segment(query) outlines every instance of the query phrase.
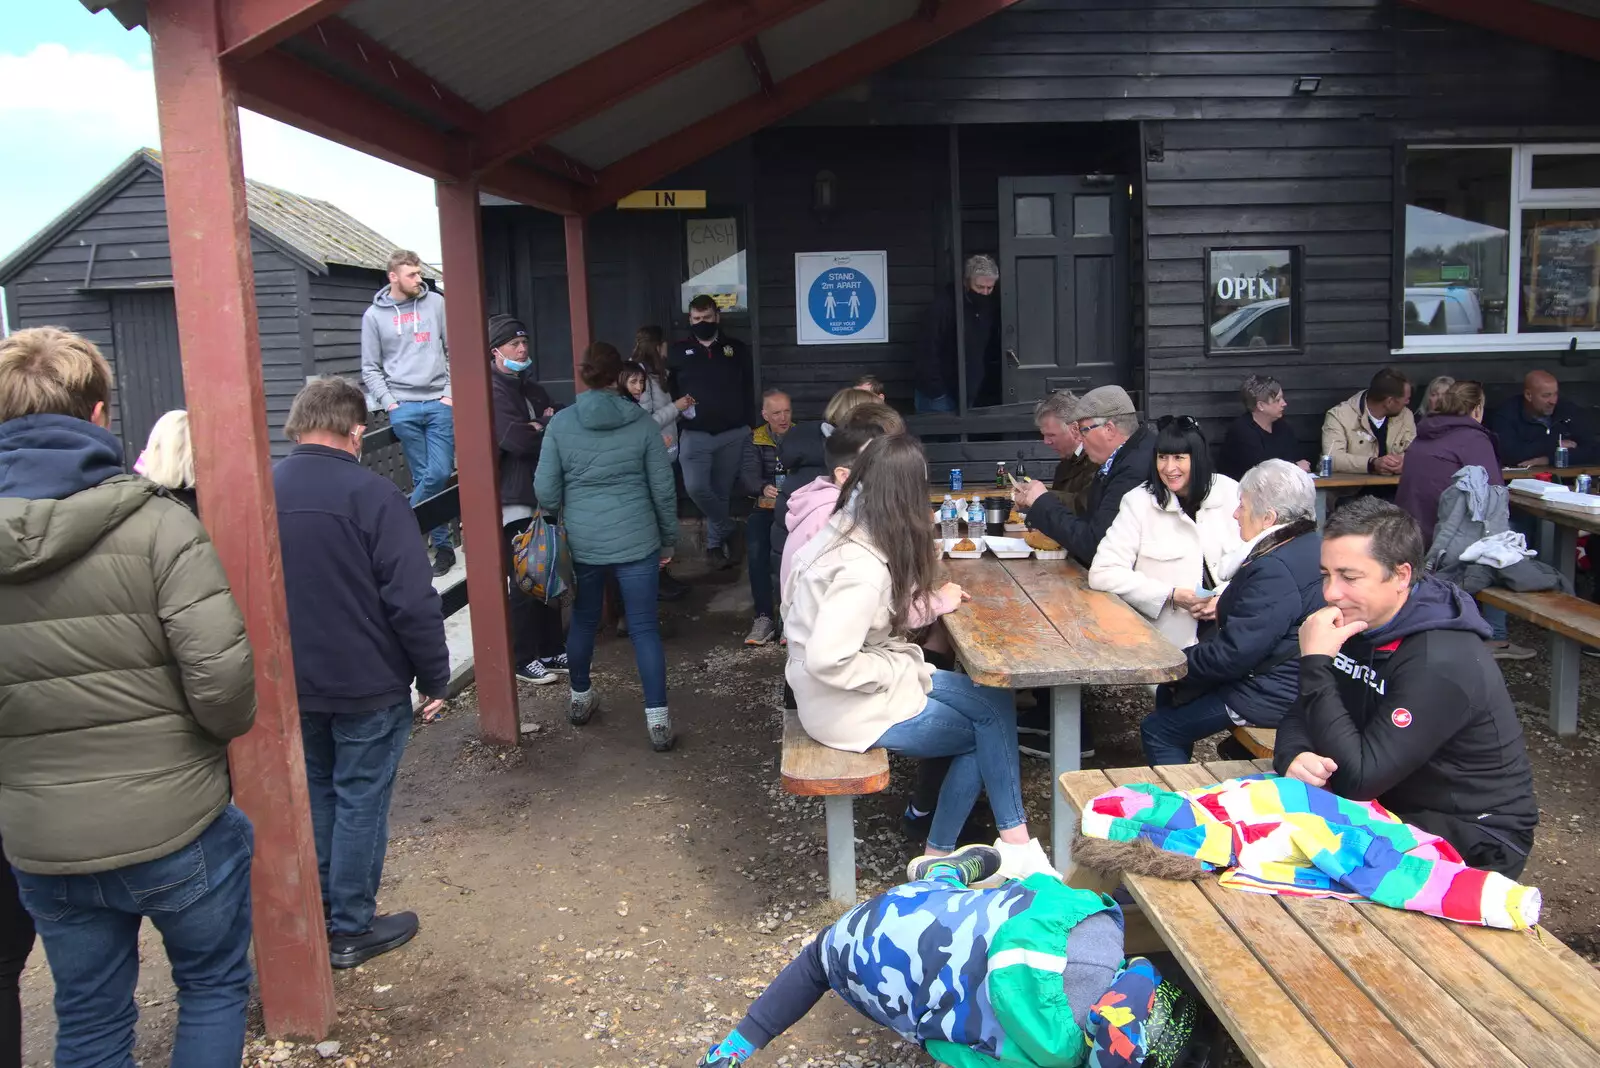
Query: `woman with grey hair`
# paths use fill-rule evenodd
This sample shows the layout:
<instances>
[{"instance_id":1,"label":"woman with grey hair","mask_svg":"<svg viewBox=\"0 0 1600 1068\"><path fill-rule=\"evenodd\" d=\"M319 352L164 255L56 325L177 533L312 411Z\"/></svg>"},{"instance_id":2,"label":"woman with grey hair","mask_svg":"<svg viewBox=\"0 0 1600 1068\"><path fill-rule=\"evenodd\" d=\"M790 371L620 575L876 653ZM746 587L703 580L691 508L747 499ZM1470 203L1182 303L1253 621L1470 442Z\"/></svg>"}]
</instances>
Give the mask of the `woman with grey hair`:
<instances>
[{"instance_id":1,"label":"woman with grey hair","mask_svg":"<svg viewBox=\"0 0 1600 1068\"><path fill-rule=\"evenodd\" d=\"M1456 381L1453 377L1440 375L1432 379L1424 392L1416 417L1419 422L1425 417L1438 413L1445 394L1454 386Z\"/></svg>"},{"instance_id":2,"label":"woman with grey hair","mask_svg":"<svg viewBox=\"0 0 1600 1068\"><path fill-rule=\"evenodd\" d=\"M1298 696L1298 629L1307 615L1323 607L1320 567L1320 539L1315 521L1315 486L1309 474L1287 461L1272 458L1252 468L1241 478L1236 516L1244 543L1224 563L1219 579L1229 583L1215 602L1216 631L1186 649L1187 675L1179 682L1158 687L1156 709L1141 722L1141 740L1149 764L1190 763L1194 742L1240 723L1273 729ZM1219 751L1230 757L1246 757L1242 749L1228 742Z\"/></svg>"},{"instance_id":3,"label":"woman with grey hair","mask_svg":"<svg viewBox=\"0 0 1600 1068\"><path fill-rule=\"evenodd\" d=\"M1305 450L1283 419L1287 404L1281 384L1273 377L1266 375L1251 375L1240 386L1240 397L1245 411L1230 424L1223 439L1218 466L1219 472L1237 480L1247 471L1268 459L1281 459L1298 465L1304 471L1311 471Z\"/></svg>"},{"instance_id":4,"label":"woman with grey hair","mask_svg":"<svg viewBox=\"0 0 1600 1068\"><path fill-rule=\"evenodd\" d=\"M925 352L917 368L914 391L916 413L953 413L957 410L960 375L966 376L968 408L999 404L1001 375L999 313L995 292L1000 273L997 262L987 254L969 256L964 265L962 283L958 292L941 286L930 308ZM963 330L965 368L958 367L957 329Z\"/></svg>"}]
</instances>

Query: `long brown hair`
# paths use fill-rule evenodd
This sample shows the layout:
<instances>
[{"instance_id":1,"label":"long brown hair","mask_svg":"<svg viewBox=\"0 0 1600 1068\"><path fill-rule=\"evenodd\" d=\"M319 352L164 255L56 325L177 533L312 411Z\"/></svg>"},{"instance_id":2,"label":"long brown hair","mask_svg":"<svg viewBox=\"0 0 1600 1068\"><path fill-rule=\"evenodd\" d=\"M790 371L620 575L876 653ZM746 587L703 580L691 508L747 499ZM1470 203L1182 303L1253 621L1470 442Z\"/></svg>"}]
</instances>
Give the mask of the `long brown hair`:
<instances>
[{"instance_id":1,"label":"long brown hair","mask_svg":"<svg viewBox=\"0 0 1600 1068\"><path fill-rule=\"evenodd\" d=\"M859 530L884 557L891 579L890 629L892 633L904 634L912 598L920 592L934 588L937 566L929 524L930 508L927 495L927 462L921 443L911 435L897 434L876 438L863 449L853 466L851 476L841 489L835 511L846 511L845 531Z\"/></svg>"},{"instance_id":2,"label":"long brown hair","mask_svg":"<svg viewBox=\"0 0 1600 1068\"><path fill-rule=\"evenodd\" d=\"M664 386L668 372L660 349L666 338L660 326L648 325L639 328L636 333L631 360L643 365L658 382Z\"/></svg>"}]
</instances>

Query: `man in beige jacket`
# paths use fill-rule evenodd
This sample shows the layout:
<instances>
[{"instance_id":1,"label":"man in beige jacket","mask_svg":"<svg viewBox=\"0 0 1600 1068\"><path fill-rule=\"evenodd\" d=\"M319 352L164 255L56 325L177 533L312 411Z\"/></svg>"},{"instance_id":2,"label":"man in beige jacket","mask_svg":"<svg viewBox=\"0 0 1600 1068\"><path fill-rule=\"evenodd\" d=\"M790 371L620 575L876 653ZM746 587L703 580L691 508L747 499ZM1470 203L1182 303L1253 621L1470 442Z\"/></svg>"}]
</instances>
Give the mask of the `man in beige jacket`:
<instances>
[{"instance_id":1,"label":"man in beige jacket","mask_svg":"<svg viewBox=\"0 0 1600 1068\"><path fill-rule=\"evenodd\" d=\"M1399 475L1402 469L1404 454L1416 437L1415 420L1409 408L1413 388L1404 373L1392 368L1386 368L1376 373L1367 388L1331 409L1325 415L1321 437L1321 454L1331 457L1333 472L1337 474L1364 474Z\"/></svg>"}]
</instances>

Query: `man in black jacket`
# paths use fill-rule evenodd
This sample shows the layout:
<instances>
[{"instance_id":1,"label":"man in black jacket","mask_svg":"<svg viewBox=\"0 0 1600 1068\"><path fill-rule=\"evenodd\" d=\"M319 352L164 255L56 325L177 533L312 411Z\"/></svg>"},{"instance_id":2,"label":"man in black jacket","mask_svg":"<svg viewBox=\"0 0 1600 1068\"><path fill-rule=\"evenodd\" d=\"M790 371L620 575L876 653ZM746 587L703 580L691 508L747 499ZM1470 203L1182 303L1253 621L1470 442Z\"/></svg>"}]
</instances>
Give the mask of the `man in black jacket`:
<instances>
[{"instance_id":1,"label":"man in black jacket","mask_svg":"<svg viewBox=\"0 0 1600 1068\"><path fill-rule=\"evenodd\" d=\"M1530 765L1520 725L1500 670L1483 645L1491 631L1466 593L1433 575L1422 576L1423 543L1416 521L1396 505L1362 496L1330 515L1324 529L1321 561L1326 607L1308 617L1300 629L1300 693L1277 732L1273 765L1278 772L1354 800L1376 800L1405 821L1446 839L1469 865L1517 878L1525 866L1538 818Z\"/></svg>"},{"instance_id":2,"label":"man in black jacket","mask_svg":"<svg viewBox=\"0 0 1600 1068\"><path fill-rule=\"evenodd\" d=\"M724 568L733 566L730 543L736 524L730 516L731 497L737 482L745 443L749 437L753 411L753 365L746 344L720 331L720 314L714 299L703 293L692 300L689 307L690 338L677 344L668 361L669 388L674 399L690 395L695 401L680 417L680 462L686 492L705 517L707 554L713 563Z\"/></svg>"},{"instance_id":3,"label":"man in black jacket","mask_svg":"<svg viewBox=\"0 0 1600 1068\"><path fill-rule=\"evenodd\" d=\"M386 850L388 811L395 777L412 724L412 682L428 701L423 715L435 713L448 693L450 670L440 599L433 588L429 562L408 500L392 482L362 467L358 461L367 413L362 390L342 378L324 377L311 380L294 399L285 430L298 445L274 469L284 579L314 833L334 968L349 968L404 944L416 934L419 922L413 912L376 916L376 896Z\"/></svg>"},{"instance_id":4,"label":"man in black jacket","mask_svg":"<svg viewBox=\"0 0 1600 1068\"><path fill-rule=\"evenodd\" d=\"M1101 386L1083 395L1072 412L1085 454L1098 468L1086 492L1084 513L1076 514L1041 482L1029 480L1016 489L1016 501L1031 526L1065 547L1083 566L1090 566L1100 543L1118 513L1123 495L1147 481L1153 461L1155 432L1140 425L1129 393L1117 386Z\"/></svg>"},{"instance_id":5,"label":"man in black jacket","mask_svg":"<svg viewBox=\"0 0 1600 1068\"><path fill-rule=\"evenodd\" d=\"M1498 441L1499 459L1506 465L1532 467L1553 466L1557 446L1569 448L1569 463L1574 465L1593 463L1598 453L1593 433L1579 405L1560 399L1560 387L1555 375L1536 369L1525 376L1522 395L1508 399L1487 420Z\"/></svg>"},{"instance_id":6,"label":"man in black jacket","mask_svg":"<svg viewBox=\"0 0 1600 1068\"><path fill-rule=\"evenodd\" d=\"M493 370L491 377L495 434L499 453L501 513L508 567L512 567L513 540L528 529L538 506L532 485L546 424L559 408L531 373L527 334L522 322L509 314L497 314L489 319L488 332ZM537 686L557 682L567 666L560 605L548 605L522 593L513 580L508 587L516 677Z\"/></svg>"}]
</instances>

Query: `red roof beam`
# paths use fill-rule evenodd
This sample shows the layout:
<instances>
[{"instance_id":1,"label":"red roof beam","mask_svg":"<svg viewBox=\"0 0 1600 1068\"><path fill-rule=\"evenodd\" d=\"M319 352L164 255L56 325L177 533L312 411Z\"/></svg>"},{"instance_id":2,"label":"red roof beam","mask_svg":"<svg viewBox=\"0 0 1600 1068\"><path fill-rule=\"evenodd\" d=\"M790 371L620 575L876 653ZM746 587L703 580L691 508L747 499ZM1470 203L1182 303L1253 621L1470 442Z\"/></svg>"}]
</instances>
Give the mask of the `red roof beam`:
<instances>
[{"instance_id":1,"label":"red roof beam","mask_svg":"<svg viewBox=\"0 0 1600 1068\"><path fill-rule=\"evenodd\" d=\"M1600 60L1600 18L1581 14L1545 3L1522 0L1400 0L1404 5L1448 19L1464 22L1556 50Z\"/></svg>"},{"instance_id":2,"label":"red roof beam","mask_svg":"<svg viewBox=\"0 0 1600 1068\"><path fill-rule=\"evenodd\" d=\"M599 185L582 197L585 211L593 212L609 206L621 197L678 170L813 103L862 80L888 66L1015 4L1019 0L967 0L960 4L942 5L931 19L916 15L821 61L777 83L773 96L754 95L672 134L602 169Z\"/></svg>"},{"instance_id":3,"label":"red roof beam","mask_svg":"<svg viewBox=\"0 0 1600 1068\"><path fill-rule=\"evenodd\" d=\"M263 53L282 41L335 14L348 4L350 0L222 0L215 5L221 25L222 57L236 60Z\"/></svg>"},{"instance_id":4,"label":"red roof beam","mask_svg":"<svg viewBox=\"0 0 1600 1068\"><path fill-rule=\"evenodd\" d=\"M743 43L743 50L755 76L763 96L770 97L776 93L775 85L763 51L757 38L751 38Z\"/></svg>"},{"instance_id":5,"label":"red roof beam","mask_svg":"<svg viewBox=\"0 0 1600 1068\"><path fill-rule=\"evenodd\" d=\"M483 112L414 66L345 21L335 18L320 22L294 38L293 44L325 57L333 62L361 72L427 113L436 116L465 131L476 131L483 118Z\"/></svg>"},{"instance_id":6,"label":"red roof beam","mask_svg":"<svg viewBox=\"0 0 1600 1068\"><path fill-rule=\"evenodd\" d=\"M485 171L571 128L618 103L726 49L739 44L815 5L823 0L707 0L552 78L487 112L475 168Z\"/></svg>"}]
</instances>

